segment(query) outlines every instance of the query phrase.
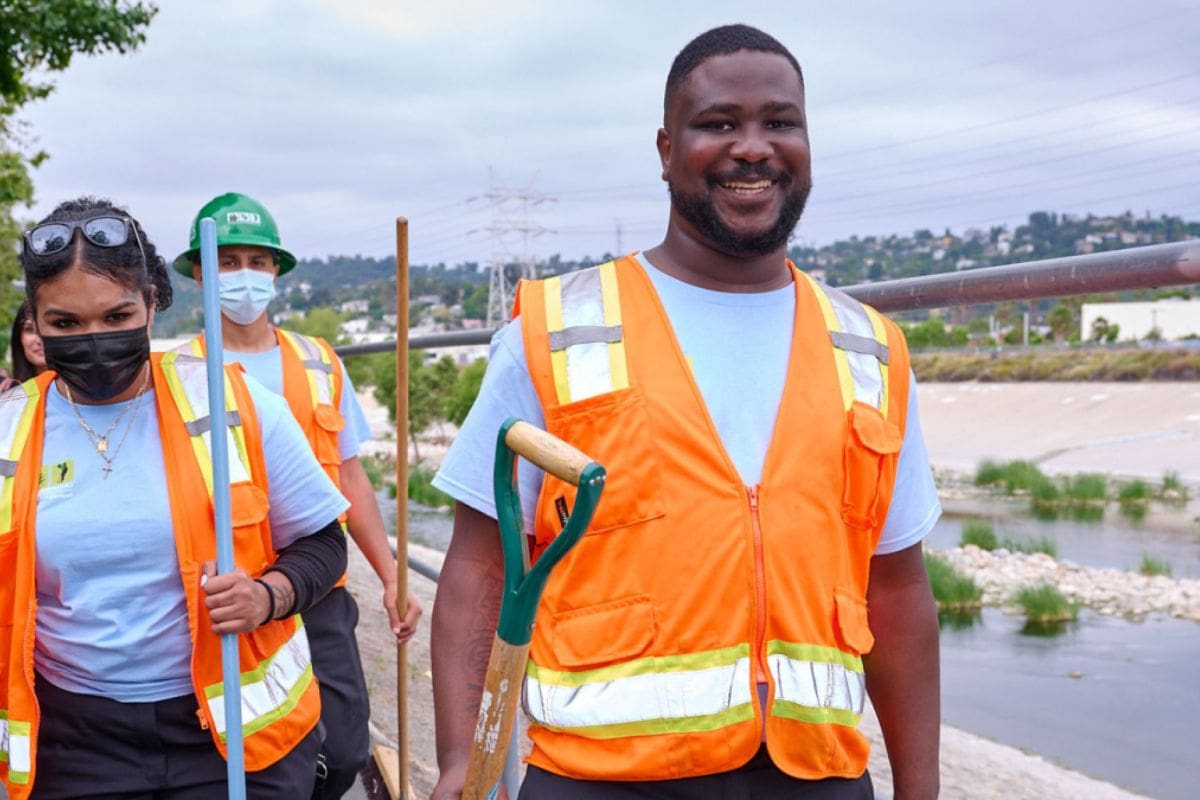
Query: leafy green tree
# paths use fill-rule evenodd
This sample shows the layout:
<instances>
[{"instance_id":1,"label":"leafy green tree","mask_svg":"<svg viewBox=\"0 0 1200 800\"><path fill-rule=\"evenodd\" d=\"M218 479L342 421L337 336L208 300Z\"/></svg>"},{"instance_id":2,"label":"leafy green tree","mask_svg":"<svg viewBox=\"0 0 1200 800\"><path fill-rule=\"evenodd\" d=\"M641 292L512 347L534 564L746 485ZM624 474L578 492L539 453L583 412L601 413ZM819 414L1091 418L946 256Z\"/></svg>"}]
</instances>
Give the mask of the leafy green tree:
<instances>
[{"instance_id":1,"label":"leafy green tree","mask_svg":"<svg viewBox=\"0 0 1200 800\"><path fill-rule=\"evenodd\" d=\"M465 420L467 415L477 398L487 363L485 359L479 358L462 370L454 387L447 400L445 411L447 419L457 426L461 426Z\"/></svg>"},{"instance_id":2,"label":"leafy green tree","mask_svg":"<svg viewBox=\"0 0 1200 800\"><path fill-rule=\"evenodd\" d=\"M423 460L419 451L418 435L435 422L446 419L447 401L454 391L459 375L459 369L449 355L430 363L426 362L424 354L419 351L409 351L409 407L408 420L409 436L417 464ZM380 357L372 356L370 361L374 398L388 409L390 420L394 422L396 417L396 381L394 360L389 353Z\"/></svg>"},{"instance_id":3,"label":"leafy green tree","mask_svg":"<svg viewBox=\"0 0 1200 800\"><path fill-rule=\"evenodd\" d=\"M1046 316L1046 321L1052 333L1054 340L1058 342L1066 342L1077 327L1077 323L1074 312L1067 304L1060 302L1052 307Z\"/></svg>"},{"instance_id":4,"label":"leafy green tree","mask_svg":"<svg viewBox=\"0 0 1200 800\"><path fill-rule=\"evenodd\" d=\"M342 339L340 327L345 320L343 315L327 307L311 308L304 317L298 317L286 320L283 327L305 335L323 338L331 344L337 344L342 343Z\"/></svg>"},{"instance_id":5,"label":"leafy green tree","mask_svg":"<svg viewBox=\"0 0 1200 800\"><path fill-rule=\"evenodd\" d=\"M15 116L29 102L47 97L55 87L50 75L67 69L75 53L89 55L111 51L124 53L135 49L145 41L145 30L158 10L152 3L105 0L5 0L0 5L0 104L0 328L7 328L17 305L12 280L19 274L18 245L22 226L15 216L16 206L30 204L35 196L29 170L43 162L49 155L33 147L30 133Z\"/></svg>"}]
</instances>

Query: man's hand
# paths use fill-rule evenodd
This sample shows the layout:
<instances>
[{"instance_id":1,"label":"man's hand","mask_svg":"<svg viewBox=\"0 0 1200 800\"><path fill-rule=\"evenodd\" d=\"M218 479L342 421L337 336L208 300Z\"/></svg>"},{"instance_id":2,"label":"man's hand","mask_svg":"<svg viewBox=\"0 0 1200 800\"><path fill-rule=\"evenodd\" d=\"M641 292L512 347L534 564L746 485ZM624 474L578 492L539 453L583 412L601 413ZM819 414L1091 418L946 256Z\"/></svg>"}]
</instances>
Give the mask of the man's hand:
<instances>
[{"instance_id":1,"label":"man's hand","mask_svg":"<svg viewBox=\"0 0 1200 800\"><path fill-rule=\"evenodd\" d=\"M250 632L264 622L271 607L271 599L267 595L267 589L239 568L223 575L217 575L216 561L206 561L203 566L201 588L206 596L204 601L213 623L212 629L215 634L242 633Z\"/></svg>"},{"instance_id":2,"label":"man's hand","mask_svg":"<svg viewBox=\"0 0 1200 800\"><path fill-rule=\"evenodd\" d=\"M430 800L460 800L464 786L466 769L465 764L460 768L450 771L443 771L430 796ZM505 786L501 782L497 796L498 800L509 800Z\"/></svg>"}]
</instances>

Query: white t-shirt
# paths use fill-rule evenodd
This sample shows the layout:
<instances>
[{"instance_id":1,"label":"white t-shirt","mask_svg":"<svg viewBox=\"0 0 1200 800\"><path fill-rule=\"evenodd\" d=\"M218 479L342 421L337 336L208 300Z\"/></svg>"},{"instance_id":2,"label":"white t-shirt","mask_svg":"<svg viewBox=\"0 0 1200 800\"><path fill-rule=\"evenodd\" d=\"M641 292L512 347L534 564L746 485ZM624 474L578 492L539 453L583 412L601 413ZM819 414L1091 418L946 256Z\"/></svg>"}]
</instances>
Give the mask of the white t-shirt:
<instances>
[{"instance_id":1,"label":"white t-shirt","mask_svg":"<svg viewBox=\"0 0 1200 800\"><path fill-rule=\"evenodd\" d=\"M795 307L795 287L760 293L727 293L700 288L665 275L639 256L664 306L722 442L746 485L758 484L786 379ZM492 478L497 430L507 417L516 417L544 427L544 414L526 366L520 319L507 324L492 340L489 364L477 399L432 483L455 499L495 518ZM905 436L900 454L894 494L876 554L896 553L924 539L941 514L920 424L914 380L911 376ZM518 482L526 528L531 530L543 473L522 459L518 467Z\"/></svg>"},{"instance_id":2,"label":"white t-shirt","mask_svg":"<svg viewBox=\"0 0 1200 800\"><path fill-rule=\"evenodd\" d=\"M47 393L42 485L39 489L36 522L36 592L38 604L34 658L37 671L54 685L71 692L102 696L122 702L153 702L192 693L191 648L185 597L179 571L153 387L146 391L133 422L130 408L108 438L112 457L112 473L105 479L102 461L64 396L53 386ZM257 412L269 482L269 520L276 550L333 522L348 505L318 463L284 399L249 377L245 380ZM128 403L75 406L92 429L103 434Z\"/></svg>"}]
</instances>

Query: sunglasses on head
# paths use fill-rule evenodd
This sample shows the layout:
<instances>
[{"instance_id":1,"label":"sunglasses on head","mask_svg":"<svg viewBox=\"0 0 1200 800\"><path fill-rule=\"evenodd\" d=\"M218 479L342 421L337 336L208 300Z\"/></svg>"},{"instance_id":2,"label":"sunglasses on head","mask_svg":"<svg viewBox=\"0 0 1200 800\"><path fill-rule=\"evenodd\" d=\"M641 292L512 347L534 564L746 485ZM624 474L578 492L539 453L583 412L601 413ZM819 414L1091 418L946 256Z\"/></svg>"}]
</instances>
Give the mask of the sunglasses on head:
<instances>
[{"instance_id":1,"label":"sunglasses on head","mask_svg":"<svg viewBox=\"0 0 1200 800\"><path fill-rule=\"evenodd\" d=\"M28 252L38 256L46 256L62 251L68 247L73 238L75 230L80 230L88 241L99 247L118 247L125 244L129 239L131 230L140 250L143 246L130 218L112 215L104 215L77 221L44 223L24 232L24 246Z\"/></svg>"}]
</instances>

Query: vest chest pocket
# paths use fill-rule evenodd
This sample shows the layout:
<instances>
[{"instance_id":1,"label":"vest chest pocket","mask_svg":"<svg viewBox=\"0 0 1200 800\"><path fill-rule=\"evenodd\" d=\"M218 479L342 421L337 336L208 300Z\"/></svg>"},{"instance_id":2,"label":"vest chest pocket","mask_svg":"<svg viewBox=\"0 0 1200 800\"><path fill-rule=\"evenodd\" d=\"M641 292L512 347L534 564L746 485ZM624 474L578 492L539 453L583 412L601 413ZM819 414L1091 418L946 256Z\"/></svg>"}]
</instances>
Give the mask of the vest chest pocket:
<instances>
[{"instance_id":1,"label":"vest chest pocket","mask_svg":"<svg viewBox=\"0 0 1200 800\"><path fill-rule=\"evenodd\" d=\"M262 531L262 524L268 519L269 501L264 492L256 485L250 482L231 484L230 490L232 525L238 564L251 575L257 575L269 564L268 551Z\"/></svg>"},{"instance_id":2,"label":"vest chest pocket","mask_svg":"<svg viewBox=\"0 0 1200 800\"><path fill-rule=\"evenodd\" d=\"M597 667L609 663L626 661L643 653L652 643L655 637L655 624L653 604L649 595L639 595L619 599L596 605L551 614L549 641L555 657L561 666L570 669Z\"/></svg>"},{"instance_id":3,"label":"vest chest pocket","mask_svg":"<svg viewBox=\"0 0 1200 800\"><path fill-rule=\"evenodd\" d=\"M874 643L874 638L869 626L868 611L865 601L844 590L835 589L835 597L836 625L840 642L858 655L869 653Z\"/></svg>"},{"instance_id":4,"label":"vest chest pocket","mask_svg":"<svg viewBox=\"0 0 1200 800\"><path fill-rule=\"evenodd\" d=\"M896 459L904 439L898 427L874 408L861 402L855 402L848 413L846 441L844 447L844 478L843 519L850 528L870 531L882 524L883 520L878 513L880 485L889 459Z\"/></svg>"},{"instance_id":5,"label":"vest chest pocket","mask_svg":"<svg viewBox=\"0 0 1200 800\"><path fill-rule=\"evenodd\" d=\"M345 428L345 420L337 408L329 404L322 403L314 409L314 420L317 426L324 434L318 436L314 449L318 462L325 466L340 465L342 460L339 453L338 442L338 433Z\"/></svg>"},{"instance_id":6,"label":"vest chest pocket","mask_svg":"<svg viewBox=\"0 0 1200 800\"><path fill-rule=\"evenodd\" d=\"M606 468L606 486L586 535L600 533L660 517L664 514L663 502L657 488L662 477L655 451L649 419L640 393L634 389L624 389L546 410L546 425L549 432L579 448ZM575 487L548 475L542 489L539 507L542 521L546 523L548 514L553 514L554 524L550 526L556 535L562 528L555 507L559 497L573 508Z\"/></svg>"}]
</instances>

